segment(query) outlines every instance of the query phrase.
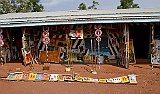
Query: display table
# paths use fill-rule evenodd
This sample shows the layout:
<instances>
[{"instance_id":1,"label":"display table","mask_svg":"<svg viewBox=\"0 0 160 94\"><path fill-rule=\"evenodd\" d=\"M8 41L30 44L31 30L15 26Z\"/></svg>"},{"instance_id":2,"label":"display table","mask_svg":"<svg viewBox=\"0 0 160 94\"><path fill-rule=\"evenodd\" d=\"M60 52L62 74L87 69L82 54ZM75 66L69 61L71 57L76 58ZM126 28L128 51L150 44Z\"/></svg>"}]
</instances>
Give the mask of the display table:
<instances>
[{"instance_id":1,"label":"display table","mask_svg":"<svg viewBox=\"0 0 160 94\"><path fill-rule=\"evenodd\" d=\"M49 62L59 63L59 58L60 52L58 51L48 51L48 63ZM47 62L47 52L46 54L47 51L40 51L40 62Z\"/></svg>"}]
</instances>

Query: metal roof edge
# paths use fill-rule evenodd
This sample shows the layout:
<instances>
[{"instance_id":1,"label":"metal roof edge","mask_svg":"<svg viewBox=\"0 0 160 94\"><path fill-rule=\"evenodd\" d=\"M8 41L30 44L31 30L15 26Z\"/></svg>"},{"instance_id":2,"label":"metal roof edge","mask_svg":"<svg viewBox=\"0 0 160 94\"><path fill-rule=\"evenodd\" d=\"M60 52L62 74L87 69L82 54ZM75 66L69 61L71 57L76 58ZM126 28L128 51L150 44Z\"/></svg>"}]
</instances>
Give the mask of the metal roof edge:
<instances>
[{"instance_id":1,"label":"metal roof edge","mask_svg":"<svg viewBox=\"0 0 160 94\"><path fill-rule=\"evenodd\" d=\"M117 20L117 23L122 22L135 22L139 21L148 22L160 22L160 8L148 8L142 9L138 8L140 9L126 9L108 10L76 10L64 11L46 12L40 12L22 13L12 13L0 15L0 28L7 27L17 27L26 25L27 26L47 25L66 24L77 24L77 23L81 24L86 23L91 23L91 21L98 23L104 22L107 23L115 23ZM47 24L50 23L52 24ZM37 24L38 23L40 24Z\"/></svg>"},{"instance_id":2,"label":"metal roof edge","mask_svg":"<svg viewBox=\"0 0 160 94\"><path fill-rule=\"evenodd\" d=\"M110 10L106 9L102 10L77 10L61 11L45 12L36 12L20 13L12 13L4 14L0 15L0 19L7 19L12 18L10 19L23 18L29 18L44 17L58 16L77 15L87 15L91 14L89 15L100 14L98 15L105 14L133 14L142 13L159 12L160 14L160 7L158 8L141 8L125 9L116 9L116 10L114 9Z\"/></svg>"}]
</instances>

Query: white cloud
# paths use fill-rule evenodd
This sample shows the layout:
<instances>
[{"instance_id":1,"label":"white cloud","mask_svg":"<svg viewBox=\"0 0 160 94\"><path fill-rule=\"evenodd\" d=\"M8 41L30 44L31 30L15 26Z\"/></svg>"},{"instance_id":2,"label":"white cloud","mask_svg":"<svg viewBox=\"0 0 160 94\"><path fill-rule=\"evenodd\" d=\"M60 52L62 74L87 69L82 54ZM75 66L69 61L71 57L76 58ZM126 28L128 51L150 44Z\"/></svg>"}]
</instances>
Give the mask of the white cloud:
<instances>
[{"instance_id":1,"label":"white cloud","mask_svg":"<svg viewBox=\"0 0 160 94\"><path fill-rule=\"evenodd\" d=\"M44 6L49 6L47 7L52 6L53 6L58 4L62 2L74 1L72 0L41 0L41 2L43 5Z\"/></svg>"}]
</instances>

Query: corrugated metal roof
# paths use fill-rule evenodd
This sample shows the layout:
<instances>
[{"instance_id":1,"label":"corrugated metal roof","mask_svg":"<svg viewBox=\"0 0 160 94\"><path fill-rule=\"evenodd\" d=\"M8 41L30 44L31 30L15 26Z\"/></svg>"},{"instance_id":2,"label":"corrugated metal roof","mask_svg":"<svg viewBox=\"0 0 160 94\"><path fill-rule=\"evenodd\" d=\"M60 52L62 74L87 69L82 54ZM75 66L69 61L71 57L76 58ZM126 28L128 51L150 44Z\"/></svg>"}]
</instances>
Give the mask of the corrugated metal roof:
<instances>
[{"instance_id":1,"label":"corrugated metal roof","mask_svg":"<svg viewBox=\"0 0 160 94\"><path fill-rule=\"evenodd\" d=\"M145 9L126 9L108 10L78 10L64 11L46 12L39 12L21 13L14 13L4 14L0 15L0 26L1 28L6 27L12 27L29 26L48 25L68 24L76 24L95 23L118 23L137 22L160 22L160 8L149 8Z\"/></svg>"}]
</instances>

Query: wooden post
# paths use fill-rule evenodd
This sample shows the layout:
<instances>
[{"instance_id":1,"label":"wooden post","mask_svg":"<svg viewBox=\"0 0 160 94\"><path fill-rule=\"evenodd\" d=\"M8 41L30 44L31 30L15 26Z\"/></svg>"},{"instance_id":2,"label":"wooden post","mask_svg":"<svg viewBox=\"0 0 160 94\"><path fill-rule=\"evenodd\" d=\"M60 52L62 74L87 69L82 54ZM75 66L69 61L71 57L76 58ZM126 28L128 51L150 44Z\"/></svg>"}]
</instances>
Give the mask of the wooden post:
<instances>
[{"instance_id":1,"label":"wooden post","mask_svg":"<svg viewBox=\"0 0 160 94\"><path fill-rule=\"evenodd\" d=\"M93 66L93 49L92 44L93 46L92 38L91 41L91 45L90 43L91 47L91 56L92 68Z\"/></svg>"},{"instance_id":2,"label":"wooden post","mask_svg":"<svg viewBox=\"0 0 160 94\"><path fill-rule=\"evenodd\" d=\"M67 33L66 35L67 47L67 53L68 61L68 65L66 69L66 71L70 71L70 68L73 67L72 56L72 51L71 46L72 48L72 42L70 36L69 38Z\"/></svg>"},{"instance_id":3,"label":"wooden post","mask_svg":"<svg viewBox=\"0 0 160 94\"><path fill-rule=\"evenodd\" d=\"M152 42L153 44L154 40L154 24L151 24L151 31L152 37L151 35ZM153 63L152 65L152 71L153 69ZM151 48L153 47L152 45Z\"/></svg>"},{"instance_id":4,"label":"wooden post","mask_svg":"<svg viewBox=\"0 0 160 94\"><path fill-rule=\"evenodd\" d=\"M127 35L126 36L126 52L127 50L126 55L126 68L129 68L129 27L127 23L126 26L127 29L126 30Z\"/></svg>"},{"instance_id":5,"label":"wooden post","mask_svg":"<svg viewBox=\"0 0 160 94\"><path fill-rule=\"evenodd\" d=\"M152 37L152 43L154 40L154 24L151 25Z\"/></svg>"},{"instance_id":6,"label":"wooden post","mask_svg":"<svg viewBox=\"0 0 160 94\"><path fill-rule=\"evenodd\" d=\"M48 45L46 43L46 60L48 64Z\"/></svg>"},{"instance_id":7,"label":"wooden post","mask_svg":"<svg viewBox=\"0 0 160 94\"><path fill-rule=\"evenodd\" d=\"M129 34L128 25L126 24L124 24L123 35L124 39L125 37L124 45L125 43L124 50L125 50L124 53L125 51L124 63L124 67L127 68L129 67L129 60L128 62L129 58Z\"/></svg>"}]
</instances>

